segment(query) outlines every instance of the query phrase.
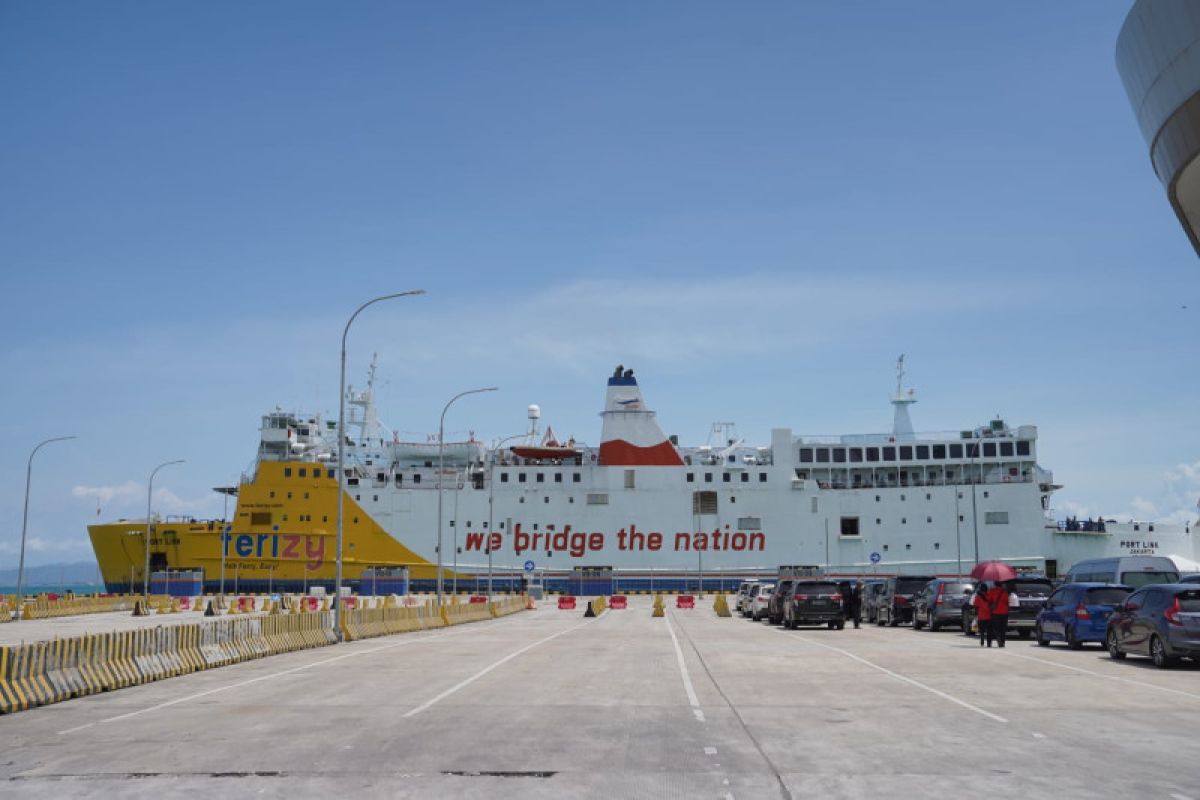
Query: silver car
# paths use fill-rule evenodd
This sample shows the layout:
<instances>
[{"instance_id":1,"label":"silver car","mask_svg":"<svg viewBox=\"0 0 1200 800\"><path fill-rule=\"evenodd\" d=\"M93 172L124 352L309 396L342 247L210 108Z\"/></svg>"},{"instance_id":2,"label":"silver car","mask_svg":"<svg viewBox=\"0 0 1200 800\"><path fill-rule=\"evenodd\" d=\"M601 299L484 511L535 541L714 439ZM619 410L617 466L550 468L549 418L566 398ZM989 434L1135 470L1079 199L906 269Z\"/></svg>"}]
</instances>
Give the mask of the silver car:
<instances>
[{"instance_id":1,"label":"silver car","mask_svg":"<svg viewBox=\"0 0 1200 800\"><path fill-rule=\"evenodd\" d=\"M748 612L743 615L757 621L766 618L768 604L776 584L768 583L758 584L752 588L748 604Z\"/></svg>"},{"instance_id":2,"label":"silver car","mask_svg":"<svg viewBox=\"0 0 1200 800\"><path fill-rule=\"evenodd\" d=\"M735 605L735 610L742 614L743 616L747 616L748 607L751 590L760 583L758 580L748 580L742 582L737 589Z\"/></svg>"}]
</instances>

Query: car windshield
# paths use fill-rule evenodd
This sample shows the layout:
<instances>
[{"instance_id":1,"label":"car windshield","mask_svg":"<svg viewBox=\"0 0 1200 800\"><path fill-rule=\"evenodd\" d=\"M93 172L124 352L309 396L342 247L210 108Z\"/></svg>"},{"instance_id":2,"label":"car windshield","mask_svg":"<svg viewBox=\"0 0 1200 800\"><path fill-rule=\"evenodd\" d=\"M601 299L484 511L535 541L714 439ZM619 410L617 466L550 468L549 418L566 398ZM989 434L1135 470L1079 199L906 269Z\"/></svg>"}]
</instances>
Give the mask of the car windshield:
<instances>
[{"instance_id":1,"label":"car windshield","mask_svg":"<svg viewBox=\"0 0 1200 800\"><path fill-rule=\"evenodd\" d=\"M914 594L920 591L930 580L926 578L919 578L917 579L901 579L897 581L895 593L899 594Z\"/></svg>"},{"instance_id":2,"label":"car windshield","mask_svg":"<svg viewBox=\"0 0 1200 800\"><path fill-rule=\"evenodd\" d=\"M1122 574L1121 579L1121 583L1136 588L1152 584L1161 584L1174 582L1178 579L1178 575L1172 572L1158 571L1144 571L1142 572L1127 572Z\"/></svg>"},{"instance_id":3,"label":"car windshield","mask_svg":"<svg viewBox=\"0 0 1200 800\"><path fill-rule=\"evenodd\" d=\"M1026 581L1016 581L1014 588L1015 593L1022 597L1048 597L1051 592L1052 587L1049 583Z\"/></svg>"},{"instance_id":4,"label":"car windshield","mask_svg":"<svg viewBox=\"0 0 1200 800\"><path fill-rule=\"evenodd\" d=\"M969 593L973 588L973 584L969 583L946 583L944 585L943 594L956 594L960 595Z\"/></svg>"},{"instance_id":5,"label":"car windshield","mask_svg":"<svg viewBox=\"0 0 1200 800\"><path fill-rule=\"evenodd\" d=\"M1177 595L1177 599L1183 612L1193 613L1200 612L1200 590L1183 592Z\"/></svg>"},{"instance_id":6,"label":"car windshield","mask_svg":"<svg viewBox=\"0 0 1200 800\"><path fill-rule=\"evenodd\" d=\"M1131 591L1127 589L1113 588L1093 588L1086 591L1084 602L1089 605L1109 605L1120 606Z\"/></svg>"}]
</instances>

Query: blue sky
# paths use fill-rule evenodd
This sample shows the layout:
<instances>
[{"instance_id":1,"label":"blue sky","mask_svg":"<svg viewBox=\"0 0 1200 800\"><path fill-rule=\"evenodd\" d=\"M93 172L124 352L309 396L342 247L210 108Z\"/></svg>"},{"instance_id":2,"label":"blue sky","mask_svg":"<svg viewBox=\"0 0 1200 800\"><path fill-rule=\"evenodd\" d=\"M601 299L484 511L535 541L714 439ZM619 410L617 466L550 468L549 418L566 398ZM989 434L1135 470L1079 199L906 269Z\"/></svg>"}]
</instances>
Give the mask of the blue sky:
<instances>
[{"instance_id":1,"label":"blue sky","mask_svg":"<svg viewBox=\"0 0 1200 800\"><path fill-rule=\"evenodd\" d=\"M558 433L596 442L604 379L617 361L634 367L666 431L702 444L712 421L735 420L744 437L765 444L772 426L818 435L885 430L895 357L903 351L920 398L912 413L918 430L962 430L1001 412L1010 422L1040 425L1040 460L1065 486L1055 503L1064 512L1192 519L1200 489L1200 425L1195 424L1200 267L1156 180L1113 63L1114 42L1129 3L684 3L0 3L0 312L0 431L7 445L0 467L0 566L16 561L26 454L40 438L75 432L79 440L42 450L35 467L30 524L33 563L88 557L88 521L144 513L146 475L161 460L188 459L159 475L155 510L206 516L222 510L211 489L251 466L259 414L277 405L336 413L338 341L344 320L360 301L380 293L422 287L430 294L370 309L350 335L352 381L378 352L382 417L395 429L424 437L447 398L467 387L500 385L501 393L460 401L447 428L488 439L522 430L526 404L538 402Z\"/></svg>"}]
</instances>

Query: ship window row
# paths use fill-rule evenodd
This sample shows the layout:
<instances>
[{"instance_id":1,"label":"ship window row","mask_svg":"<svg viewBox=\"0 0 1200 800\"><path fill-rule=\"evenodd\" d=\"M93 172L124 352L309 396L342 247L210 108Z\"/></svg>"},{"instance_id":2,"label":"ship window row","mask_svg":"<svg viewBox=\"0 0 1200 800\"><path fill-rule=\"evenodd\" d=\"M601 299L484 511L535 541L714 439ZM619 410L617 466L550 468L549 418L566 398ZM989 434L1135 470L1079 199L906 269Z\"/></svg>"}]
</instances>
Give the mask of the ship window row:
<instances>
[{"instance_id":1,"label":"ship window row","mask_svg":"<svg viewBox=\"0 0 1200 800\"><path fill-rule=\"evenodd\" d=\"M534 474L534 479L536 483L546 483L546 474L539 472ZM528 475L524 471L517 474L517 483L528 483ZM553 482L560 484L564 482L564 477L562 472L553 473ZM500 483L506 483L510 482L510 474L507 472L500 472ZM571 474L573 483L581 483L581 473L576 472Z\"/></svg>"},{"instance_id":2,"label":"ship window row","mask_svg":"<svg viewBox=\"0 0 1200 800\"><path fill-rule=\"evenodd\" d=\"M800 463L857 463L886 461L934 460L975 458L1031 456L1032 444L1030 440L960 443L945 444L893 445L878 447L800 447L799 452Z\"/></svg>"},{"instance_id":3,"label":"ship window row","mask_svg":"<svg viewBox=\"0 0 1200 800\"><path fill-rule=\"evenodd\" d=\"M312 467L311 470L312 477L317 478L321 478L324 471L326 477L332 479L336 477L335 470L331 469L323 470L318 467ZM303 467L296 468L297 477L303 478L308 477L309 468ZM293 477L293 467L284 467L283 472L283 477Z\"/></svg>"},{"instance_id":4,"label":"ship window row","mask_svg":"<svg viewBox=\"0 0 1200 800\"><path fill-rule=\"evenodd\" d=\"M747 472L734 473L726 471L722 473L722 482L727 483L735 482L733 476L736 474L740 474L739 482L744 483L749 483L751 479L751 474ZM711 484L714 480L714 472L705 472L703 475L703 482ZM765 483L769 480L767 472L758 472L758 482ZM696 473L689 471L686 475L686 482L691 483L696 482Z\"/></svg>"}]
</instances>

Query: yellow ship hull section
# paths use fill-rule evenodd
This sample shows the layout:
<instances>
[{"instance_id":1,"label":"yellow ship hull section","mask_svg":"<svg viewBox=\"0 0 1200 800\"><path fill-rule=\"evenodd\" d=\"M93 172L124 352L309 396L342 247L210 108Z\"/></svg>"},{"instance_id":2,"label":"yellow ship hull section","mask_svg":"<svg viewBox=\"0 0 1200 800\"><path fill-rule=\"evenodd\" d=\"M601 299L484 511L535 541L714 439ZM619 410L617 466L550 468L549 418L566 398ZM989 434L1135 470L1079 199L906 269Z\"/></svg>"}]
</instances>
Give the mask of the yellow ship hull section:
<instances>
[{"instance_id":1,"label":"yellow ship hull section","mask_svg":"<svg viewBox=\"0 0 1200 800\"><path fill-rule=\"evenodd\" d=\"M150 533L151 572L166 569L202 569L208 586L220 579L223 550L226 590L237 584L301 587L308 582L330 582L336 578L336 522L338 483L329 468L297 462L262 462L253 481L241 485L230 532L222 521L180 522L155 522ZM343 580L358 582L366 569L376 567L409 567L411 580L435 580L437 565L413 552L385 530L347 493L344 500ZM89 534L106 586L140 586L144 577L146 530L145 521L119 521L88 526ZM447 579L454 574L445 569Z\"/></svg>"}]
</instances>

